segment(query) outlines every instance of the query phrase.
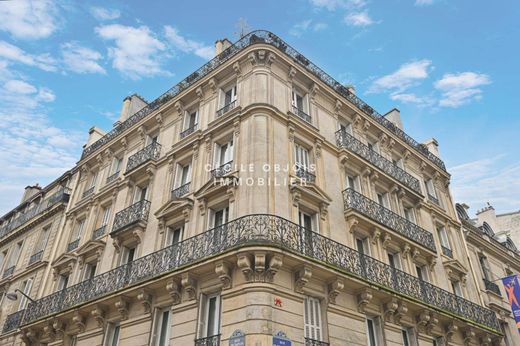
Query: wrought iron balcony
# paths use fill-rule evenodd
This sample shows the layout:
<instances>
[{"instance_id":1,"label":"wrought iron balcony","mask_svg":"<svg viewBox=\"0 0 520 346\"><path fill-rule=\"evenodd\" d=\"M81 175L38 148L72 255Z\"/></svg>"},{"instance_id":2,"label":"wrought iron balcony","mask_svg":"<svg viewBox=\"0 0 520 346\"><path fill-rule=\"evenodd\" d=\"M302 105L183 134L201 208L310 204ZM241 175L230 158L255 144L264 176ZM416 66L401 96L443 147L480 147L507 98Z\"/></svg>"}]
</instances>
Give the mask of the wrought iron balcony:
<instances>
[{"instance_id":1,"label":"wrought iron balcony","mask_svg":"<svg viewBox=\"0 0 520 346\"><path fill-rule=\"evenodd\" d=\"M107 178L106 183L108 184L116 180L118 177L120 173L120 171L118 171L112 174L108 177Z\"/></svg>"},{"instance_id":2,"label":"wrought iron balcony","mask_svg":"<svg viewBox=\"0 0 520 346\"><path fill-rule=\"evenodd\" d=\"M44 252L45 251L41 250L35 253L30 257L29 262L28 264L30 265L37 262L41 261Z\"/></svg>"},{"instance_id":3,"label":"wrought iron balcony","mask_svg":"<svg viewBox=\"0 0 520 346\"><path fill-rule=\"evenodd\" d=\"M424 229L403 217L384 207L376 202L353 190L353 189L348 188L343 191L344 205L345 209L353 209L378 223L391 229L403 236L422 246L427 248L432 251L436 252L436 247L432 233Z\"/></svg>"},{"instance_id":4,"label":"wrought iron balcony","mask_svg":"<svg viewBox=\"0 0 520 346\"><path fill-rule=\"evenodd\" d=\"M1 227L0 228L0 239L8 235L12 232L17 228L23 225L30 220L35 217L44 213L55 205L59 203L67 203L69 199L70 193L70 189L66 188L62 188L57 192L43 200L40 204L28 210L19 216L9 223Z\"/></svg>"},{"instance_id":5,"label":"wrought iron balcony","mask_svg":"<svg viewBox=\"0 0 520 346\"><path fill-rule=\"evenodd\" d=\"M335 133L336 137L336 143L338 147L347 149L370 163L414 191L421 194L420 181L378 153L373 150L350 134L343 130L340 130Z\"/></svg>"},{"instance_id":6,"label":"wrought iron balcony","mask_svg":"<svg viewBox=\"0 0 520 346\"><path fill-rule=\"evenodd\" d=\"M233 161L230 161L216 168L211 171L211 176L216 179L224 176L233 170Z\"/></svg>"},{"instance_id":7,"label":"wrought iron balcony","mask_svg":"<svg viewBox=\"0 0 520 346\"><path fill-rule=\"evenodd\" d=\"M329 346L329 343L327 342L316 340L308 338L305 338L305 346Z\"/></svg>"},{"instance_id":8,"label":"wrought iron balcony","mask_svg":"<svg viewBox=\"0 0 520 346\"><path fill-rule=\"evenodd\" d=\"M128 158L126 173L131 171L145 163L151 160L156 160L160 157L161 146L158 142L153 142L147 146L139 151Z\"/></svg>"},{"instance_id":9,"label":"wrought iron balcony","mask_svg":"<svg viewBox=\"0 0 520 346\"><path fill-rule=\"evenodd\" d=\"M185 195L189 192L190 188L190 182L188 182L173 190L172 189L171 195L171 199L173 200L178 199Z\"/></svg>"},{"instance_id":10,"label":"wrought iron balcony","mask_svg":"<svg viewBox=\"0 0 520 346\"><path fill-rule=\"evenodd\" d=\"M449 248L445 246L441 245L442 253L446 256L451 257L449 258L453 258L453 254L452 249Z\"/></svg>"},{"instance_id":11,"label":"wrought iron balcony","mask_svg":"<svg viewBox=\"0 0 520 346\"><path fill-rule=\"evenodd\" d=\"M18 311L7 316L7 317L3 326L2 330L2 334L5 334L17 329L20 327L25 311L25 309Z\"/></svg>"},{"instance_id":12,"label":"wrought iron balcony","mask_svg":"<svg viewBox=\"0 0 520 346\"><path fill-rule=\"evenodd\" d=\"M428 199L435 204L440 206L439 199L436 197L428 193Z\"/></svg>"},{"instance_id":13,"label":"wrought iron balcony","mask_svg":"<svg viewBox=\"0 0 520 346\"><path fill-rule=\"evenodd\" d=\"M220 334L212 336L201 338L195 340L195 346L219 346L220 344Z\"/></svg>"},{"instance_id":14,"label":"wrought iron balcony","mask_svg":"<svg viewBox=\"0 0 520 346\"><path fill-rule=\"evenodd\" d=\"M316 177L312 172L305 167L303 166L297 166L295 170L295 175L301 179L306 182L313 183L315 183Z\"/></svg>"},{"instance_id":15,"label":"wrought iron balcony","mask_svg":"<svg viewBox=\"0 0 520 346\"><path fill-rule=\"evenodd\" d=\"M75 240L70 242L67 246L67 252L70 252L74 250L79 247L80 238L79 238Z\"/></svg>"},{"instance_id":16,"label":"wrought iron balcony","mask_svg":"<svg viewBox=\"0 0 520 346\"><path fill-rule=\"evenodd\" d=\"M180 138L182 139L193 133L197 130L198 124L194 124L194 125L186 129L180 133Z\"/></svg>"},{"instance_id":17,"label":"wrought iron balcony","mask_svg":"<svg viewBox=\"0 0 520 346\"><path fill-rule=\"evenodd\" d=\"M296 115L303 120L308 123L312 124L312 120L311 116L306 113L301 109L296 106L293 106L292 109L292 113Z\"/></svg>"},{"instance_id":18,"label":"wrought iron balcony","mask_svg":"<svg viewBox=\"0 0 520 346\"><path fill-rule=\"evenodd\" d=\"M2 278L6 278L10 276L14 273L15 267L16 266L12 266L4 270L4 272Z\"/></svg>"},{"instance_id":19,"label":"wrought iron balcony","mask_svg":"<svg viewBox=\"0 0 520 346\"><path fill-rule=\"evenodd\" d=\"M486 279L487 278L483 278L485 289L498 295L501 296L500 288L499 287L496 283Z\"/></svg>"},{"instance_id":20,"label":"wrought iron balcony","mask_svg":"<svg viewBox=\"0 0 520 346\"><path fill-rule=\"evenodd\" d=\"M116 213L112 230L112 234L135 223L142 221L147 221L150 209L150 202L146 200L142 200L135 203L129 207L117 213Z\"/></svg>"},{"instance_id":21,"label":"wrought iron balcony","mask_svg":"<svg viewBox=\"0 0 520 346\"><path fill-rule=\"evenodd\" d=\"M495 313L488 309L397 269L335 241L308 230L304 230L298 225L278 216L261 214L255 214L242 217L171 246L167 247L109 271L50 295L29 303L22 324L28 324L111 294L115 292L171 272L181 267L198 263L214 256L249 246L263 245L275 247L297 256L304 255L310 260L323 264L370 284L377 285L380 289L412 300L441 312L445 312L498 333L500 329Z\"/></svg>"},{"instance_id":22,"label":"wrought iron balcony","mask_svg":"<svg viewBox=\"0 0 520 346\"><path fill-rule=\"evenodd\" d=\"M92 239L94 240L98 238L99 238L104 235L106 231L107 225L103 225L101 226L95 230L94 231L92 234Z\"/></svg>"},{"instance_id":23,"label":"wrought iron balcony","mask_svg":"<svg viewBox=\"0 0 520 346\"><path fill-rule=\"evenodd\" d=\"M230 111L235 108L236 104L236 100L225 105L216 112L216 116L219 117Z\"/></svg>"},{"instance_id":24,"label":"wrought iron balcony","mask_svg":"<svg viewBox=\"0 0 520 346\"><path fill-rule=\"evenodd\" d=\"M92 187L84 191L82 195L82 198L85 198L93 194L94 190L95 190L95 186Z\"/></svg>"}]
</instances>

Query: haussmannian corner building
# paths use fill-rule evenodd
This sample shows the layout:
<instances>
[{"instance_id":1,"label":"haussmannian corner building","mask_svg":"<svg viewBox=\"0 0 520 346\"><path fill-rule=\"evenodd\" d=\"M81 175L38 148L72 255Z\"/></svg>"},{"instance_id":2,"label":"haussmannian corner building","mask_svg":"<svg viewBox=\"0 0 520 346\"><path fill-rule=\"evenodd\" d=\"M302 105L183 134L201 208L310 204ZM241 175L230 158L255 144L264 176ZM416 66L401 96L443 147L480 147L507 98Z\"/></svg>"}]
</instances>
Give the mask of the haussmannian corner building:
<instances>
[{"instance_id":1,"label":"haussmannian corner building","mask_svg":"<svg viewBox=\"0 0 520 346\"><path fill-rule=\"evenodd\" d=\"M520 336L498 282L480 270L482 256L495 266L494 273L520 272L519 254L495 239L467 217L463 206L454 204L449 189L450 176L439 156L436 140L419 143L404 132L397 108L382 116L355 95L354 90L339 83L273 33L255 30L233 44L224 39L216 42L216 57L151 103L135 94L124 99L120 119L108 133L92 127L78 165L45 188L28 187L20 205L0 219L0 302L1 345L62 345L66 346L165 345L290 345L416 345L520 345ZM25 298L16 288L35 300Z\"/></svg>"}]
</instances>

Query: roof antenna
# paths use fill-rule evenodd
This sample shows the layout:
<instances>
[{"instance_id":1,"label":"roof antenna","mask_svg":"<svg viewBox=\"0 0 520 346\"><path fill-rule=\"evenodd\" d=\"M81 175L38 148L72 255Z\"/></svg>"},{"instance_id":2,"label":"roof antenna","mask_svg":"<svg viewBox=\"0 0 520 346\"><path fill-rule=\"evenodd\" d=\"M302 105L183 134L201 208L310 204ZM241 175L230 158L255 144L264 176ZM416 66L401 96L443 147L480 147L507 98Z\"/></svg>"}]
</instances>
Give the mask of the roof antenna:
<instances>
[{"instance_id":1,"label":"roof antenna","mask_svg":"<svg viewBox=\"0 0 520 346\"><path fill-rule=\"evenodd\" d=\"M251 28L248 23L244 18L240 17L236 25L235 26L237 29L237 31L233 34L240 39L245 36L245 35L251 31Z\"/></svg>"}]
</instances>

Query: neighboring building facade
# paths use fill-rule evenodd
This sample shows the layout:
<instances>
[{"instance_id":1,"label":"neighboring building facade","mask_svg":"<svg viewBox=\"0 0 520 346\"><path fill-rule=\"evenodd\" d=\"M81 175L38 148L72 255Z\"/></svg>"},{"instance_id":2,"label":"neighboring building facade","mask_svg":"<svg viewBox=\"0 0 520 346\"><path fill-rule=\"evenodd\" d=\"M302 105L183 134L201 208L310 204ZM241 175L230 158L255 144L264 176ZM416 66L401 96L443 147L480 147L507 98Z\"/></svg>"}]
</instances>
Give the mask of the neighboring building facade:
<instances>
[{"instance_id":1,"label":"neighboring building facade","mask_svg":"<svg viewBox=\"0 0 520 346\"><path fill-rule=\"evenodd\" d=\"M18 326L14 325L0 337L0 345L25 343L32 345L220 345L244 337L246 345L273 345L273 336L290 339L293 345L503 345L501 324L494 311L483 304L471 271L465 239L448 187L450 177L438 155L436 141L419 144L403 131L397 109L382 116L276 36L263 30L248 34L232 46L227 40L217 41L218 56L150 104L135 94L125 99L119 122L108 134L94 127L75 172L77 176L51 266L52 272L33 302L28 304Z\"/></svg>"}]
</instances>

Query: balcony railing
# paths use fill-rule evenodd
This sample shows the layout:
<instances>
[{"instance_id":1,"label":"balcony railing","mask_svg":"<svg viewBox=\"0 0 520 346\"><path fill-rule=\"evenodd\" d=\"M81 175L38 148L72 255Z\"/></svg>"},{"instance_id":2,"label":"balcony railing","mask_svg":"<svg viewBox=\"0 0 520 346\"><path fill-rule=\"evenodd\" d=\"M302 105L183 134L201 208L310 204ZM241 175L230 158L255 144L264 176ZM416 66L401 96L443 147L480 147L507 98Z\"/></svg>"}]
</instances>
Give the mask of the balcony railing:
<instances>
[{"instance_id":1,"label":"balcony railing","mask_svg":"<svg viewBox=\"0 0 520 346\"><path fill-rule=\"evenodd\" d=\"M82 198L85 198L93 194L94 190L95 190L95 186L92 187L84 191L82 195Z\"/></svg>"},{"instance_id":2,"label":"balcony railing","mask_svg":"<svg viewBox=\"0 0 520 346\"><path fill-rule=\"evenodd\" d=\"M194 125L186 129L180 133L180 138L182 139L193 133L197 130L198 124L194 124Z\"/></svg>"},{"instance_id":3,"label":"balcony railing","mask_svg":"<svg viewBox=\"0 0 520 346\"><path fill-rule=\"evenodd\" d=\"M21 324L25 311L26 310L21 310L7 316L7 317L3 326L2 330L2 334L5 334L17 329L18 329Z\"/></svg>"},{"instance_id":4,"label":"balcony railing","mask_svg":"<svg viewBox=\"0 0 520 346\"><path fill-rule=\"evenodd\" d=\"M487 278L483 278L484 283L486 290L490 291L500 296L501 296L500 288L499 287L496 283L486 279Z\"/></svg>"},{"instance_id":5,"label":"balcony railing","mask_svg":"<svg viewBox=\"0 0 520 346\"><path fill-rule=\"evenodd\" d=\"M45 251L41 250L35 253L30 257L29 262L28 264L30 265L37 262L41 261L44 252Z\"/></svg>"},{"instance_id":6,"label":"balcony railing","mask_svg":"<svg viewBox=\"0 0 520 346\"><path fill-rule=\"evenodd\" d=\"M131 171L145 163L151 160L156 160L160 157L161 146L158 142L153 142L147 146L139 151L128 158L126 173Z\"/></svg>"},{"instance_id":7,"label":"balcony railing","mask_svg":"<svg viewBox=\"0 0 520 346\"><path fill-rule=\"evenodd\" d=\"M79 238L75 240L70 242L67 246L67 252L70 252L74 250L79 247L80 238Z\"/></svg>"},{"instance_id":8,"label":"balcony railing","mask_svg":"<svg viewBox=\"0 0 520 346\"><path fill-rule=\"evenodd\" d=\"M4 226L0 227L0 239L8 235L17 228L21 226L34 217L43 213L51 208L55 205L62 202L67 203L69 199L70 193L70 189L66 188L59 189L59 191L45 199L37 206L30 209L9 223Z\"/></svg>"},{"instance_id":9,"label":"balcony railing","mask_svg":"<svg viewBox=\"0 0 520 346\"><path fill-rule=\"evenodd\" d=\"M296 115L303 120L308 123L312 123L312 119L311 116L306 113L301 109L295 106L292 107L292 112Z\"/></svg>"},{"instance_id":10,"label":"balcony railing","mask_svg":"<svg viewBox=\"0 0 520 346\"><path fill-rule=\"evenodd\" d=\"M104 226L101 226L95 230L94 231L92 234L92 239L94 240L99 238L104 235L106 231L107 225L102 225Z\"/></svg>"},{"instance_id":11,"label":"balcony railing","mask_svg":"<svg viewBox=\"0 0 520 346\"><path fill-rule=\"evenodd\" d=\"M403 236L424 247L436 252L436 247L432 233L431 233L403 217L386 208L374 201L357 192L349 188L343 191L344 205L345 209L351 208L377 222L393 230Z\"/></svg>"},{"instance_id":12,"label":"balcony railing","mask_svg":"<svg viewBox=\"0 0 520 346\"><path fill-rule=\"evenodd\" d=\"M2 278L6 278L10 276L14 273L15 267L16 266L11 266L4 270L4 272Z\"/></svg>"},{"instance_id":13,"label":"balcony railing","mask_svg":"<svg viewBox=\"0 0 520 346\"><path fill-rule=\"evenodd\" d=\"M295 175L301 179L306 182L313 183L315 182L316 178L315 174L314 174L307 168L303 166L297 166L295 170Z\"/></svg>"},{"instance_id":14,"label":"balcony railing","mask_svg":"<svg viewBox=\"0 0 520 346\"><path fill-rule=\"evenodd\" d=\"M440 205L439 200L438 198L428 193L428 199L432 202L437 205Z\"/></svg>"},{"instance_id":15,"label":"balcony railing","mask_svg":"<svg viewBox=\"0 0 520 346\"><path fill-rule=\"evenodd\" d=\"M233 101L225 105L216 112L216 116L219 117L230 111L235 108L236 104L236 101Z\"/></svg>"},{"instance_id":16,"label":"balcony railing","mask_svg":"<svg viewBox=\"0 0 520 346\"><path fill-rule=\"evenodd\" d=\"M120 173L120 171L118 171L112 174L108 177L107 178L106 183L108 184L116 180L118 177Z\"/></svg>"},{"instance_id":17,"label":"balcony railing","mask_svg":"<svg viewBox=\"0 0 520 346\"><path fill-rule=\"evenodd\" d=\"M84 150L82 155L82 159L91 155L100 148L149 115L166 103L213 72L223 64L239 54L243 49L256 44L264 44L272 46L288 56L300 67L312 74L338 93L345 100L372 118L382 126L394 134L442 170L446 170L444 163L438 157L431 153L425 145L419 143L390 121L380 114L341 83L337 81L273 33L262 30L257 30L245 35L235 43L173 87L123 122Z\"/></svg>"},{"instance_id":18,"label":"balcony railing","mask_svg":"<svg viewBox=\"0 0 520 346\"><path fill-rule=\"evenodd\" d=\"M220 334L212 336L201 338L195 340L195 346L219 346L220 344Z\"/></svg>"},{"instance_id":19,"label":"balcony railing","mask_svg":"<svg viewBox=\"0 0 520 346\"><path fill-rule=\"evenodd\" d=\"M232 171L233 167L233 161L230 161L216 168L211 171L211 176L216 179L216 178L220 178Z\"/></svg>"},{"instance_id":20,"label":"balcony railing","mask_svg":"<svg viewBox=\"0 0 520 346\"><path fill-rule=\"evenodd\" d=\"M453 254L452 249L449 248L445 246L441 245L441 249L443 254L448 257L453 258Z\"/></svg>"},{"instance_id":21,"label":"balcony railing","mask_svg":"<svg viewBox=\"0 0 520 346\"><path fill-rule=\"evenodd\" d=\"M316 340L308 338L305 338L305 346L329 346L329 343L327 342Z\"/></svg>"},{"instance_id":22,"label":"balcony railing","mask_svg":"<svg viewBox=\"0 0 520 346\"><path fill-rule=\"evenodd\" d=\"M343 130L336 131L336 143L338 147L345 148L359 156L373 165L419 194L421 194L420 181L378 153L373 150L350 134Z\"/></svg>"},{"instance_id":23,"label":"balcony railing","mask_svg":"<svg viewBox=\"0 0 520 346\"><path fill-rule=\"evenodd\" d=\"M313 232L302 229L299 225L278 216L261 214L244 216L176 244L139 258L131 262L50 295L29 303L22 324L28 324L47 317L114 293L118 291L171 272L181 267L194 264L215 256L248 246L258 245L275 247L298 256L303 254L310 260L324 264L345 274L359 279L369 284L377 285L379 289L415 301L438 311L448 313L498 333L500 329L495 313L488 309L390 266L369 256L360 253L342 244Z\"/></svg>"},{"instance_id":24,"label":"balcony railing","mask_svg":"<svg viewBox=\"0 0 520 346\"><path fill-rule=\"evenodd\" d=\"M172 189L171 195L171 199L173 200L178 199L185 195L189 192L190 188L190 182L188 182L173 190Z\"/></svg>"},{"instance_id":25,"label":"balcony railing","mask_svg":"<svg viewBox=\"0 0 520 346\"><path fill-rule=\"evenodd\" d=\"M114 233L126 227L138 222L143 221L147 221L150 208L150 202L146 200L142 200L135 203L129 207L120 211L115 215L112 233Z\"/></svg>"}]
</instances>

